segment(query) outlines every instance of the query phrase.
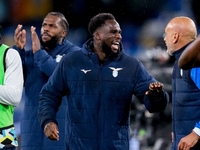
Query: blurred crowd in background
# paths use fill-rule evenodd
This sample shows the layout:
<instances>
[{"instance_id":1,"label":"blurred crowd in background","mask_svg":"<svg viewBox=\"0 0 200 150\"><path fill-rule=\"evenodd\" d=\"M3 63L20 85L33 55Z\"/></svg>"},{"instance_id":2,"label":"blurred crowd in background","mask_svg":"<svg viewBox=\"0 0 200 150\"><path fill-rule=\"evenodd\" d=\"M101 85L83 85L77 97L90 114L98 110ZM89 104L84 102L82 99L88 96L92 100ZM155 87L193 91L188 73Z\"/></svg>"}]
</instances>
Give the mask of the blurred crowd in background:
<instances>
[{"instance_id":1,"label":"blurred crowd in background","mask_svg":"<svg viewBox=\"0 0 200 150\"><path fill-rule=\"evenodd\" d=\"M40 30L43 19L47 14L48 12L55 11L63 13L69 22L70 28L67 39L76 45L81 46L89 37L87 28L90 18L101 12L108 12L112 13L120 24L122 31L122 40L124 49L126 53L133 55L140 59L151 75L164 84L164 89L171 95L171 76L174 60L175 59L166 53L166 46L163 40L164 36L164 30L167 24L172 18L180 16L187 16L194 20L197 26L198 32L200 29L200 9L198 8L200 4L200 0L0 0L0 24L2 27L2 43L12 46L14 45L14 33L18 24L22 24L27 31L26 39L27 39L26 49L31 49L31 44L30 27L34 25L39 36L40 34ZM171 145L171 101L164 112L152 114L148 113L140 102L138 102L137 98L133 97L133 102L131 108L131 142L135 147L130 146L130 150L162 150L169 150ZM15 108L14 119L18 136L20 137L20 120L23 108L23 97L20 105Z\"/></svg>"}]
</instances>

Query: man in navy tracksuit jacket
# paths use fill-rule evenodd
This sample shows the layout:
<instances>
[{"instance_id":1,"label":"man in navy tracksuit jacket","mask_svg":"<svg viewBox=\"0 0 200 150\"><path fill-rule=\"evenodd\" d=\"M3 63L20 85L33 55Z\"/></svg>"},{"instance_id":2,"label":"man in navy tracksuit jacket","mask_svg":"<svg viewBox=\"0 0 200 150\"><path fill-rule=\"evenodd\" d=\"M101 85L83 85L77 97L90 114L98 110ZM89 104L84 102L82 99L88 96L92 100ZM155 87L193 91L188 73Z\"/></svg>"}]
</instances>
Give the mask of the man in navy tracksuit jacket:
<instances>
[{"instance_id":1,"label":"man in navy tracksuit jacket","mask_svg":"<svg viewBox=\"0 0 200 150\"><path fill-rule=\"evenodd\" d=\"M68 95L68 112L66 122L66 134L65 132L66 150L129 150L129 113L132 96L133 94L138 97L150 112L161 111L166 107L168 100L168 94L161 89L163 85L156 81L145 69L141 62L135 58L124 53L121 43L121 29L114 16L108 13L101 13L91 19L89 26L89 31L94 37L86 42L83 46L82 50L70 53L62 59L59 65L41 92L39 104L39 120L46 135L49 139L55 140L59 140L59 132L57 128L56 113L60 104L62 96Z\"/></svg>"},{"instance_id":2,"label":"man in navy tracksuit jacket","mask_svg":"<svg viewBox=\"0 0 200 150\"><path fill-rule=\"evenodd\" d=\"M21 128L21 150L55 150L64 149L64 129L65 115L64 111L66 110L66 101L64 99L57 114L58 123L59 129L63 132L59 135L63 138L58 142L52 141L47 138L46 137L43 132L38 121L37 113L38 111L38 106L39 94L44 84L46 83L63 56L75 50L80 49L79 47L73 45L72 43L65 39L65 36L69 27L67 22L65 18L61 13L55 12L50 12L44 19L41 30L41 40L40 42L35 31L35 27L31 27L33 50L24 50L25 43L25 39L23 39L24 35L20 36L19 37L20 33L25 32L24 30L21 31L23 25L18 25L18 26L15 32L16 46L14 47L20 54L22 60L24 72L25 82L25 100L23 114L20 124ZM40 44L45 42L47 44ZM20 45L24 45L21 48ZM66 97L62 98L66 99Z\"/></svg>"}]
</instances>

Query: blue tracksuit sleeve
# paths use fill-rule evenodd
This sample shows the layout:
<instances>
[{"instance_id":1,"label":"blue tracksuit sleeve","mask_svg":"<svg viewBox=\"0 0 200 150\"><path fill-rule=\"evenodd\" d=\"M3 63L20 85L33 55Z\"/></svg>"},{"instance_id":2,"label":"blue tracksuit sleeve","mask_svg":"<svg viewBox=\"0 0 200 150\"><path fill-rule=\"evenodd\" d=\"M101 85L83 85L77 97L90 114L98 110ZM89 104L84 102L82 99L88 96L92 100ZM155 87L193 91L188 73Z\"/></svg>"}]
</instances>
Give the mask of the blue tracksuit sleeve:
<instances>
[{"instance_id":1,"label":"blue tracksuit sleeve","mask_svg":"<svg viewBox=\"0 0 200 150\"><path fill-rule=\"evenodd\" d=\"M23 58L23 54L25 50L24 49L20 49L15 45L14 44L12 48L18 51L18 53L19 53L21 58Z\"/></svg>"},{"instance_id":2,"label":"blue tracksuit sleeve","mask_svg":"<svg viewBox=\"0 0 200 150\"><path fill-rule=\"evenodd\" d=\"M17 50L20 55L22 61L23 69L24 76L24 80L26 80L27 76L31 71L33 67L34 60L33 59L33 51L31 50L20 49L15 45L14 44L13 49Z\"/></svg>"},{"instance_id":3,"label":"blue tracksuit sleeve","mask_svg":"<svg viewBox=\"0 0 200 150\"><path fill-rule=\"evenodd\" d=\"M22 61L22 65L25 66L25 49L20 49L15 45L14 44L13 49L17 50L20 56Z\"/></svg>"},{"instance_id":4,"label":"blue tracksuit sleeve","mask_svg":"<svg viewBox=\"0 0 200 150\"><path fill-rule=\"evenodd\" d=\"M51 54L49 53L45 50L41 49L34 53L34 61L38 66L41 72L43 72L46 76L50 77L52 74L54 70L60 61L61 58L65 55L73 51L79 50L80 49L79 47L74 45L70 42L68 40L64 40L62 45L57 44L56 48L54 48L51 52Z\"/></svg>"},{"instance_id":5,"label":"blue tracksuit sleeve","mask_svg":"<svg viewBox=\"0 0 200 150\"><path fill-rule=\"evenodd\" d=\"M146 70L144 66L143 66L141 62L140 61L137 67L137 75L136 77L137 81L135 85L135 91L134 95L139 98L140 101L145 104L146 109L150 112L156 112L164 110L169 100L169 96L168 96L167 92L163 91L158 93L159 92L151 92L151 90L149 96L145 95L145 92L149 90L149 87L150 83L157 82Z\"/></svg>"},{"instance_id":6,"label":"blue tracksuit sleeve","mask_svg":"<svg viewBox=\"0 0 200 150\"><path fill-rule=\"evenodd\" d=\"M169 96L167 92L163 90L162 92L150 92L150 93L147 97L146 94L144 98L145 104L145 106L149 112L158 112L164 110L169 101Z\"/></svg>"},{"instance_id":7,"label":"blue tracksuit sleeve","mask_svg":"<svg viewBox=\"0 0 200 150\"><path fill-rule=\"evenodd\" d=\"M56 69L55 70L55 71L44 86L42 90L41 90L39 103L38 114L40 124L44 130L44 126L49 122L53 122L57 123L56 118L56 113L61 103L61 100L64 95L66 95L66 84L63 77L62 68L63 65L60 61L60 63ZM65 79L66 81L66 78Z\"/></svg>"},{"instance_id":8,"label":"blue tracksuit sleeve","mask_svg":"<svg viewBox=\"0 0 200 150\"><path fill-rule=\"evenodd\" d=\"M57 61L56 63L56 59L52 58L52 56L51 56L44 50L38 50L38 51L34 53L34 59L38 66L41 72L45 73L45 76L46 74L49 78L51 76L58 63Z\"/></svg>"},{"instance_id":9,"label":"blue tracksuit sleeve","mask_svg":"<svg viewBox=\"0 0 200 150\"><path fill-rule=\"evenodd\" d=\"M196 67L198 68L192 68L191 71L191 78L194 82L200 91L200 77L199 79L200 75L200 67Z\"/></svg>"}]
</instances>

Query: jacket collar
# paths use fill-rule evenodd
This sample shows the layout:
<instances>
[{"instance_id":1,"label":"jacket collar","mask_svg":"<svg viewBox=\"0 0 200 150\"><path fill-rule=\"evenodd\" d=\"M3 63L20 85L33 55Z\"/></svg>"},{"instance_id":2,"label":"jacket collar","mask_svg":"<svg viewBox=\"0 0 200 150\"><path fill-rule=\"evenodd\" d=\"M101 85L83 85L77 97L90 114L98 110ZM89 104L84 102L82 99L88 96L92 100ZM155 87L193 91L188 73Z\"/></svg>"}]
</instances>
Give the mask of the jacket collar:
<instances>
[{"instance_id":1,"label":"jacket collar","mask_svg":"<svg viewBox=\"0 0 200 150\"><path fill-rule=\"evenodd\" d=\"M191 42L189 43L178 50L172 53L172 56L175 56L176 60L178 60L180 56L185 49Z\"/></svg>"},{"instance_id":2,"label":"jacket collar","mask_svg":"<svg viewBox=\"0 0 200 150\"><path fill-rule=\"evenodd\" d=\"M58 48L64 45L69 45L70 43L64 38L61 44L59 43L56 44L55 48L49 51L45 50L42 45L41 48L41 49L46 51L46 52L50 54L50 55L60 53L57 51L59 51L63 50Z\"/></svg>"}]
</instances>

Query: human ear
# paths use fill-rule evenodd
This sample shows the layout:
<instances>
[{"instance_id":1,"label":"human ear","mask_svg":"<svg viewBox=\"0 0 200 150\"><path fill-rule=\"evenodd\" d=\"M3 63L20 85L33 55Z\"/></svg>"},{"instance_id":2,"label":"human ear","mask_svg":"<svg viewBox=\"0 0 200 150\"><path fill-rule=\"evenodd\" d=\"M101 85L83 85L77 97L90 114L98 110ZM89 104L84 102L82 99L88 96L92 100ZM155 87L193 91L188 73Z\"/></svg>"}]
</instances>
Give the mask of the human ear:
<instances>
[{"instance_id":1,"label":"human ear","mask_svg":"<svg viewBox=\"0 0 200 150\"><path fill-rule=\"evenodd\" d=\"M66 36L67 32L66 30L63 30L61 36L64 37Z\"/></svg>"},{"instance_id":2,"label":"human ear","mask_svg":"<svg viewBox=\"0 0 200 150\"><path fill-rule=\"evenodd\" d=\"M100 40L100 34L97 32L95 32L94 35L95 39Z\"/></svg>"},{"instance_id":3,"label":"human ear","mask_svg":"<svg viewBox=\"0 0 200 150\"><path fill-rule=\"evenodd\" d=\"M174 44L178 42L179 38L179 33L175 32L173 38L173 42Z\"/></svg>"}]
</instances>

